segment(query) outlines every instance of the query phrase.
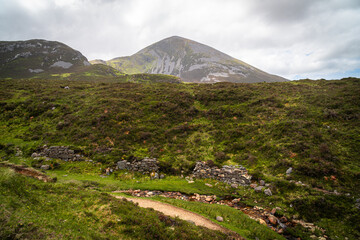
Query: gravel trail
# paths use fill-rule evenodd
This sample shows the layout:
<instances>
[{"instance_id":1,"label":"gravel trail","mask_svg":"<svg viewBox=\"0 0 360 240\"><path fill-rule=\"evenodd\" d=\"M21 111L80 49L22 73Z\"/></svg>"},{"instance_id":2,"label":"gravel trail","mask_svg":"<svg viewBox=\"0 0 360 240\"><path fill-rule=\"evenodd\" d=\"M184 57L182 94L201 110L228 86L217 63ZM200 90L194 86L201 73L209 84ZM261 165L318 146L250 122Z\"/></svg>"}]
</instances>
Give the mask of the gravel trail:
<instances>
[{"instance_id":1,"label":"gravel trail","mask_svg":"<svg viewBox=\"0 0 360 240\"><path fill-rule=\"evenodd\" d=\"M195 225L202 226L213 230L217 230L223 232L223 233L227 233L232 232L227 229L219 225L200 215L187 210L164 203L152 200L126 197L119 196L115 196L116 198L123 199L134 202L134 203L138 203L139 206L145 208L152 208L157 211L161 212L166 215L173 217L177 217L183 220L191 221L195 223Z\"/></svg>"}]
</instances>

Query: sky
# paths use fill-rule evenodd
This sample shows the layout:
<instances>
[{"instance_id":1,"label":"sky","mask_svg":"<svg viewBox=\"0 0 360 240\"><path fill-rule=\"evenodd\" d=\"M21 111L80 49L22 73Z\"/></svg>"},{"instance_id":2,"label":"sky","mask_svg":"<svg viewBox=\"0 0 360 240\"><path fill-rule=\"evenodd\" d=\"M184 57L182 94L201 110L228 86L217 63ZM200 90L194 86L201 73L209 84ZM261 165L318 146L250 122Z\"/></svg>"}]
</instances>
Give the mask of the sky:
<instances>
[{"instance_id":1,"label":"sky","mask_svg":"<svg viewBox=\"0 0 360 240\"><path fill-rule=\"evenodd\" d=\"M162 0L0 0L0 41L39 39L60 41L79 51L90 60L97 59L107 60L118 57L131 55L151 44L171 36L181 36L205 44L269 73L279 75L289 79L312 78L338 79L351 76L360 78L360 0Z\"/></svg>"}]
</instances>

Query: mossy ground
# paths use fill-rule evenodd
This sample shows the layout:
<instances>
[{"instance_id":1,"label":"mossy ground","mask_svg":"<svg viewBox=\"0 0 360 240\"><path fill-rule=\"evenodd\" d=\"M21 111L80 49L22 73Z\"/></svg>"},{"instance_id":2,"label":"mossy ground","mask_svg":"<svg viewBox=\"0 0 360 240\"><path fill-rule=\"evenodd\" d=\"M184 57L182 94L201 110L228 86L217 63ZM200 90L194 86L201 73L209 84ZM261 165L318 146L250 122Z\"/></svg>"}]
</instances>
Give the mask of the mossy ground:
<instances>
[{"instance_id":1,"label":"mossy ground","mask_svg":"<svg viewBox=\"0 0 360 240\"><path fill-rule=\"evenodd\" d=\"M323 227L331 238L359 238L359 211L354 207L355 199L359 198L360 162L360 108L360 79L346 79L339 81L314 81L306 80L282 83L239 84L221 83L209 85L199 84L175 84L165 83L147 84L131 83L119 76L119 78L79 80L6 79L0 80L0 154L3 159L15 162L30 161L28 157L42 145L66 145L104 166L111 166L120 159L130 160L147 156L158 158L163 172L168 176L190 173L196 161L212 161L218 165L230 163L244 165L256 179L262 179L273 183L273 196L265 198L263 194L240 188L237 194L243 196L246 203L268 206L280 206L288 217L294 215ZM139 176L129 180L124 177L117 179L122 187L129 185L135 188L173 190L184 188L187 193L200 191L211 194L216 191L228 194L226 189L207 189L195 184L191 188L182 178L168 177L169 182L150 182ZM64 170L80 177L87 168L79 163L78 168L79 173L74 172L77 163L72 163L73 170L65 166L57 170L60 177ZM328 195L315 191L312 186L351 194L338 196ZM299 187L288 181L293 179L308 183L310 188ZM293 174L289 178L284 173L289 167L293 167ZM15 156L18 149L22 151L25 161Z\"/></svg>"}]
</instances>

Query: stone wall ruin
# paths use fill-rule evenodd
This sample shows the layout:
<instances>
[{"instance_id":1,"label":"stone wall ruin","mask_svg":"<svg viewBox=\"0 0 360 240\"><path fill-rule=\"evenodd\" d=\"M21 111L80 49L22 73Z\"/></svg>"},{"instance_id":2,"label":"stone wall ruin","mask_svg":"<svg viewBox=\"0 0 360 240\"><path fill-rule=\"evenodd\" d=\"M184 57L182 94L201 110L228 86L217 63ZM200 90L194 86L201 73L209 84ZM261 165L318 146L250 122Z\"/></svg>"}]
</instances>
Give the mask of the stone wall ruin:
<instances>
[{"instance_id":1,"label":"stone wall ruin","mask_svg":"<svg viewBox=\"0 0 360 240\"><path fill-rule=\"evenodd\" d=\"M41 157L59 159L66 161L79 161L84 160L82 155L78 154L77 154L72 150L67 147L63 146L49 146L51 147L44 146L44 148L39 152L34 152L31 156L31 157L36 159Z\"/></svg>"},{"instance_id":2,"label":"stone wall ruin","mask_svg":"<svg viewBox=\"0 0 360 240\"><path fill-rule=\"evenodd\" d=\"M224 165L221 169L215 166L214 167L210 167L209 165L204 162L197 162L195 167L193 171L193 174L195 178L210 178L230 184L234 184L244 186L248 186L251 182L251 177L248 173L245 167L243 167L239 165L234 166Z\"/></svg>"},{"instance_id":3,"label":"stone wall ruin","mask_svg":"<svg viewBox=\"0 0 360 240\"><path fill-rule=\"evenodd\" d=\"M117 167L119 170L123 170L125 169L131 171L137 171L145 173L156 172L158 172L159 168L157 159L155 158L147 158L147 157L141 160L138 160L131 162L125 160L119 161L117 163Z\"/></svg>"}]
</instances>

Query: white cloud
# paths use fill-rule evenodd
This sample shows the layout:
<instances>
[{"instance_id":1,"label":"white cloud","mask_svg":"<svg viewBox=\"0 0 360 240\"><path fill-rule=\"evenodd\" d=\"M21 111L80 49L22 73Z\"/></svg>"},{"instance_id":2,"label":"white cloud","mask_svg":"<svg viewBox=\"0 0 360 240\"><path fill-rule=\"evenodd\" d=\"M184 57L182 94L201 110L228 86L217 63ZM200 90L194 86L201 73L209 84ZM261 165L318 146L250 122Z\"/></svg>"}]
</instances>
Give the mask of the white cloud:
<instances>
[{"instance_id":1,"label":"white cloud","mask_svg":"<svg viewBox=\"0 0 360 240\"><path fill-rule=\"evenodd\" d=\"M173 35L178 35L206 44L268 72L290 78L327 76L360 68L360 1L354 0L196 0L87 0L0 0L0 32L1 40L23 40L33 38L41 38L63 42L80 51L90 59L98 58L107 59L132 54L152 43Z\"/></svg>"}]
</instances>

